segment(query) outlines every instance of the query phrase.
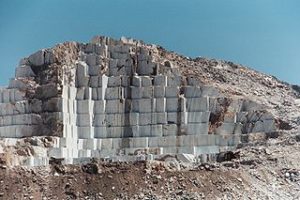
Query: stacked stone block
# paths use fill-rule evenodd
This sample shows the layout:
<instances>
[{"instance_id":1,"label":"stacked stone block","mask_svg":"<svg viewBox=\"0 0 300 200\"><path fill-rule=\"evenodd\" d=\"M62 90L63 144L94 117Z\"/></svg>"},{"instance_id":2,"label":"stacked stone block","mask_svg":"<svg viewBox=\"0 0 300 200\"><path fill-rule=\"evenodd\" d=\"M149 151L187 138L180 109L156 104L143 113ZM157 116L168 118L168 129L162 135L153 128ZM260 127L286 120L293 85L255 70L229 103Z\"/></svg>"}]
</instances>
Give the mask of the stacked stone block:
<instances>
[{"instance_id":1,"label":"stacked stone block","mask_svg":"<svg viewBox=\"0 0 300 200\"><path fill-rule=\"evenodd\" d=\"M62 75L62 84L55 83L51 84L47 83L40 86L42 92L36 92L34 97L26 96L24 80L36 77L33 68L26 61L22 61L16 72L16 78L12 80L9 89L0 89L0 136L14 138L38 135L35 130L50 124L55 126L62 125L61 129L48 127L47 135L58 131L59 143L54 147L49 149L46 157L65 158L66 163L77 163L92 157L110 158L118 160L134 160L144 155L143 159L152 159L167 154L191 154L195 156L212 155L220 152L220 150L234 148L240 141L241 135L253 132L272 132L275 128L274 118L256 103L247 100L224 97L216 88L201 84L192 76L185 77L166 71L168 66L153 62L151 50L134 41L115 41L108 38L94 38L92 43L81 45L78 60L68 70L69 74L73 74L71 81ZM43 66L51 62L50 56L44 50L29 57L34 66ZM44 163L48 160L42 157L35 160L28 160L28 163ZM46 122L49 117L54 123Z\"/></svg>"}]
</instances>

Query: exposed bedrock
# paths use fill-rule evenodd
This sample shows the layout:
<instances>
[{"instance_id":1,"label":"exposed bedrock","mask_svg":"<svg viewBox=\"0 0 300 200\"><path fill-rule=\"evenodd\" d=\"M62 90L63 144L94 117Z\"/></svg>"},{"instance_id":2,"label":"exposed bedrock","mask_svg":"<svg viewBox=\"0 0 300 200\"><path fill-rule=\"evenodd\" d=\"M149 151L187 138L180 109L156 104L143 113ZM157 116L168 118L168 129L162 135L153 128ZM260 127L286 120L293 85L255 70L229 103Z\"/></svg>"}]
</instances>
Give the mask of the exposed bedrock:
<instances>
[{"instance_id":1,"label":"exposed bedrock","mask_svg":"<svg viewBox=\"0 0 300 200\"><path fill-rule=\"evenodd\" d=\"M49 157L64 158L66 163L76 163L92 157L108 158L118 160L154 159L166 154L190 154L199 160L213 159L215 155L222 151L235 148L241 142L241 135L260 132L271 133L278 130L278 121L266 106L244 96L229 95L215 85L207 83L196 74L187 74L179 63L174 62L174 55L155 45L147 45L140 41L129 39L114 40L110 38L97 36L88 44L71 42L60 44L51 49L40 50L27 58L22 59L16 70L16 77L10 80L9 88L0 89L0 138L18 138L36 136L56 136L57 143L39 155L31 157L23 163L29 165L45 165L49 163ZM192 61L186 57L188 63Z\"/></svg>"}]
</instances>

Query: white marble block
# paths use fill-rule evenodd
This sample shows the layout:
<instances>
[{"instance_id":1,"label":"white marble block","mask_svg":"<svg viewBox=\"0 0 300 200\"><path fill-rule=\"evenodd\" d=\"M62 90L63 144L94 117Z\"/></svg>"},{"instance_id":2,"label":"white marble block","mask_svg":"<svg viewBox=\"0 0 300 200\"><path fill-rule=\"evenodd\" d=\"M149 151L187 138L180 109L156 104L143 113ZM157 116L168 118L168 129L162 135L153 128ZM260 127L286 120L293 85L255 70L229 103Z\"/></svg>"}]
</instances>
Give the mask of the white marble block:
<instances>
[{"instance_id":1,"label":"white marble block","mask_svg":"<svg viewBox=\"0 0 300 200\"><path fill-rule=\"evenodd\" d=\"M206 98L187 98L186 102L187 106L186 104L187 110L189 112L203 112L208 111L209 107L209 102L208 98L204 97Z\"/></svg>"}]
</instances>

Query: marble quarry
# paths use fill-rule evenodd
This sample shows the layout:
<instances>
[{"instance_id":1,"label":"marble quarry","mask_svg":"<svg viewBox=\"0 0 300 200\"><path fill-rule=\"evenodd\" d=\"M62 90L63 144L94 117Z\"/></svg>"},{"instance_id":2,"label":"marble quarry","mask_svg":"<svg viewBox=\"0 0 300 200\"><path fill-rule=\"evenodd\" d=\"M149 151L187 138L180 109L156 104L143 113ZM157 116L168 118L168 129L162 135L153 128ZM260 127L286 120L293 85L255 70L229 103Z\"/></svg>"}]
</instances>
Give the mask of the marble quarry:
<instances>
[{"instance_id":1,"label":"marble quarry","mask_svg":"<svg viewBox=\"0 0 300 200\"><path fill-rule=\"evenodd\" d=\"M175 64L169 61L159 54L159 47L154 45L147 45L139 41L123 38L116 40L107 37L95 36L90 43L79 43L71 42L60 44L50 49L43 49L21 60L16 70L15 77L11 79L8 88L0 88L0 137L4 140L16 141L21 138L30 137L55 137L55 144L50 147L45 147L35 155L25 159L22 164L33 166L49 164L51 158L63 159L66 164L79 163L91 158L100 158L118 161L151 160L167 155L190 155L196 161L203 161L212 160L216 154L236 148L244 134L263 132L272 132L276 130L274 117L266 111L264 107L253 101L243 98L239 99L225 96L218 88L199 82L194 75L183 76Z\"/></svg>"}]
</instances>

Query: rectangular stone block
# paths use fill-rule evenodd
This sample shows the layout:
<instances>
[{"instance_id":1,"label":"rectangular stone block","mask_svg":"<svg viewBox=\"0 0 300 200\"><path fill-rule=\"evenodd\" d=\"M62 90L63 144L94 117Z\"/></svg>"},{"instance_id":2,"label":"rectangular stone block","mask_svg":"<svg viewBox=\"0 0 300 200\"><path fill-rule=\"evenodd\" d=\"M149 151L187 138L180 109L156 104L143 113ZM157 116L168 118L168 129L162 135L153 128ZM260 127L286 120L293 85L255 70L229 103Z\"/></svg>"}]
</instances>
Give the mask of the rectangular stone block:
<instances>
[{"instance_id":1,"label":"rectangular stone block","mask_svg":"<svg viewBox=\"0 0 300 200\"><path fill-rule=\"evenodd\" d=\"M96 150L97 146L97 139L92 139L94 138L90 139L83 139L85 140L84 149L92 150Z\"/></svg>"},{"instance_id":2,"label":"rectangular stone block","mask_svg":"<svg viewBox=\"0 0 300 200\"><path fill-rule=\"evenodd\" d=\"M195 147L195 155L210 154L216 154L220 152L219 149L219 147L217 146L202 146L200 147Z\"/></svg>"},{"instance_id":3,"label":"rectangular stone block","mask_svg":"<svg viewBox=\"0 0 300 200\"><path fill-rule=\"evenodd\" d=\"M139 136L142 137L151 137L151 126L149 125L147 126L139 126Z\"/></svg>"},{"instance_id":4,"label":"rectangular stone block","mask_svg":"<svg viewBox=\"0 0 300 200\"><path fill-rule=\"evenodd\" d=\"M112 149L113 145L112 147L112 138L104 138L106 139L102 139L102 144L101 145L102 149Z\"/></svg>"},{"instance_id":5,"label":"rectangular stone block","mask_svg":"<svg viewBox=\"0 0 300 200\"><path fill-rule=\"evenodd\" d=\"M91 123L91 116L88 114L78 114L77 117L77 121L76 125L81 127L85 127L93 125Z\"/></svg>"},{"instance_id":6,"label":"rectangular stone block","mask_svg":"<svg viewBox=\"0 0 300 200\"><path fill-rule=\"evenodd\" d=\"M123 98L123 94L124 94L123 88L119 87L110 87L112 88L107 88L105 92L105 99L110 100L117 99L121 99Z\"/></svg>"},{"instance_id":7,"label":"rectangular stone block","mask_svg":"<svg viewBox=\"0 0 300 200\"><path fill-rule=\"evenodd\" d=\"M166 87L167 85L167 76L162 75L158 75L154 77L154 85L157 86Z\"/></svg>"},{"instance_id":8,"label":"rectangular stone block","mask_svg":"<svg viewBox=\"0 0 300 200\"><path fill-rule=\"evenodd\" d=\"M276 130L275 121L273 120L265 120L261 121L257 121L254 125L252 124L247 126L247 124L245 129L243 129L247 132L245 133L251 133L266 132L264 133L274 132Z\"/></svg>"},{"instance_id":9,"label":"rectangular stone block","mask_svg":"<svg viewBox=\"0 0 300 200\"><path fill-rule=\"evenodd\" d=\"M106 128L107 130L107 137L110 138L121 138L123 135L123 127L108 127Z\"/></svg>"},{"instance_id":10,"label":"rectangular stone block","mask_svg":"<svg viewBox=\"0 0 300 200\"><path fill-rule=\"evenodd\" d=\"M168 125L163 125L163 136L176 136L178 132L178 129L177 124L166 124Z\"/></svg>"},{"instance_id":11,"label":"rectangular stone block","mask_svg":"<svg viewBox=\"0 0 300 200\"><path fill-rule=\"evenodd\" d=\"M234 123L223 123L222 125L218 127L215 131L216 134L220 135L233 134L235 129L236 124Z\"/></svg>"},{"instance_id":12,"label":"rectangular stone block","mask_svg":"<svg viewBox=\"0 0 300 200\"><path fill-rule=\"evenodd\" d=\"M210 112L188 112L188 123L207 123L209 122Z\"/></svg>"},{"instance_id":13,"label":"rectangular stone block","mask_svg":"<svg viewBox=\"0 0 300 200\"><path fill-rule=\"evenodd\" d=\"M134 99L141 99L142 98L143 88L139 87L131 87L131 98Z\"/></svg>"},{"instance_id":14,"label":"rectangular stone block","mask_svg":"<svg viewBox=\"0 0 300 200\"><path fill-rule=\"evenodd\" d=\"M105 111L105 101L99 100L98 101L94 101L94 105L93 112L95 114L103 114Z\"/></svg>"},{"instance_id":15,"label":"rectangular stone block","mask_svg":"<svg viewBox=\"0 0 300 200\"><path fill-rule=\"evenodd\" d=\"M151 87L143 87L142 90L142 98L153 98L153 88Z\"/></svg>"},{"instance_id":16,"label":"rectangular stone block","mask_svg":"<svg viewBox=\"0 0 300 200\"><path fill-rule=\"evenodd\" d=\"M154 103L154 109L155 107L154 111L158 113L163 112L167 111L166 110L166 99L164 98L155 98L157 99L153 99Z\"/></svg>"},{"instance_id":17,"label":"rectangular stone block","mask_svg":"<svg viewBox=\"0 0 300 200\"><path fill-rule=\"evenodd\" d=\"M139 124L139 113L128 113L130 114L126 115L126 118L129 118L129 124L127 124L125 125L135 126Z\"/></svg>"},{"instance_id":18,"label":"rectangular stone block","mask_svg":"<svg viewBox=\"0 0 300 200\"><path fill-rule=\"evenodd\" d=\"M129 54L125 53L115 52L111 52L111 58L122 60L125 60L129 58Z\"/></svg>"},{"instance_id":19,"label":"rectangular stone block","mask_svg":"<svg viewBox=\"0 0 300 200\"><path fill-rule=\"evenodd\" d=\"M187 98L200 98L202 96L202 92L200 87L192 86L185 86L184 88L183 86L184 96Z\"/></svg>"},{"instance_id":20,"label":"rectangular stone block","mask_svg":"<svg viewBox=\"0 0 300 200\"><path fill-rule=\"evenodd\" d=\"M18 125L14 126L16 129L16 136L14 136L18 138L25 137L29 137L34 135L39 134L38 126L30 125Z\"/></svg>"},{"instance_id":21,"label":"rectangular stone block","mask_svg":"<svg viewBox=\"0 0 300 200\"><path fill-rule=\"evenodd\" d=\"M18 137L16 135L16 126L3 126L5 127L0 127L0 136L6 138L14 138Z\"/></svg>"},{"instance_id":22,"label":"rectangular stone block","mask_svg":"<svg viewBox=\"0 0 300 200\"><path fill-rule=\"evenodd\" d=\"M31 116L27 114L27 115L25 114L23 115L17 115L9 116L5 116L1 119L0 120L0 125L2 124L1 122L3 122L3 125L1 126L19 125L30 125L31 123Z\"/></svg>"},{"instance_id":23,"label":"rectangular stone block","mask_svg":"<svg viewBox=\"0 0 300 200\"><path fill-rule=\"evenodd\" d=\"M84 100L84 98L85 88L78 88L77 91L76 96L76 100Z\"/></svg>"},{"instance_id":24,"label":"rectangular stone block","mask_svg":"<svg viewBox=\"0 0 300 200\"><path fill-rule=\"evenodd\" d=\"M13 117L11 116L4 116L0 118L0 127L3 126L7 126L14 125L13 122Z\"/></svg>"},{"instance_id":25,"label":"rectangular stone block","mask_svg":"<svg viewBox=\"0 0 300 200\"><path fill-rule=\"evenodd\" d=\"M121 76L121 86L124 87L129 87L130 85L130 80L129 76Z\"/></svg>"},{"instance_id":26,"label":"rectangular stone block","mask_svg":"<svg viewBox=\"0 0 300 200\"><path fill-rule=\"evenodd\" d=\"M120 87L121 85L121 76L112 76L108 77L108 87Z\"/></svg>"},{"instance_id":27,"label":"rectangular stone block","mask_svg":"<svg viewBox=\"0 0 300 200\"><path fill-rule=\"evenodd\" d=\"M150 61L151 60L151 56L146 54L139 54L138 57L138 61Z\"/></svg>"},{"instance_id":28,"label":"rectangular stone block","mask_svg":"<svg viewBox=\"0 0 300 200\"><path fill-rule=\"evenodd\" d=\"M201 85L202 96L204 97L208 96L209 97L216 97L220 96L220 94L219 90L214 87L205 85L203 85L202 87Z\"/></svg>"},{"instance_id":29,"label":"rectangular stone block","mask_svg":"<svg viewBox=\"0 0 300 200\"><path fill-rule=\"evenodd\" d=\"M195 146L195 139L194 135L179 135L181 136L177 136L177 142L176 144L181 147L188 146Z\"/></svg>"},{"instance_id":30,"label":"rectangular stone block","mask_svg":"<svg viewBox=\"0 0 300 200\"><path fill-rule=\"evenodd\" d=\"M168 87L177 86L181 86L181 77L179 76L175 76L171 77L173 76L168 76L167 79L167 85Z\"/></svg>"},{"instance_id":31,"label":"rectangular stone block","mask_svg":"<svg viewBox=\"0 0 300 200\"><path fill-rule=\"evenodd\" d=\"M97 65L97 62L96 65L89 65L88 68L88 74L91 76L97 76L101 74L101 65Z\"/></svg>"},{"instance_id":32,"label":"rectangular stone block","mask_svg":"<svg viewBox=\"0 0 300 200\"><path fill-rule=\"evenodd\" d=\"M177 136L169 136L167 137L150 137L148 140L149 145L150 149L152 147L176 147L177 141ZM175 153L174 151L173 153Z\"/></svg>"},{"instance_id":33,"label":"rectangular stone block","mask_svg":"<svg viewBox=\"0 0 300 200\"><path fill-rule=\"evenodd\" d=\"M88 114L93 112L94 102L89 100L78 100L77 103L77 113L80 114Z\"/></svg>"},{"instance_id":34,"label":"rectangular stone block","mask_svg":"<svg viewBox=\"0 0 300 200\"><path fill-rule=\"evenodd\" d=\"M195 135L208 134L209 127L208 123L189 123L191 124L183 125L180 127L185 130L186 134L191 135Z\"/></svg>"},{"instance_id":35,"label":"rectangular stone block","mask_svg":"<svg viewBox=\"0 0 300 200\"><path fill-rule=\"evenodd\" d=\"M49 157L60 158L66 158L68 156L67 153L67 149L65 148L50 148L48 152Z\"/></svg>"},{"instance_id":36,"label":"rectangular stone block","mask_svg":"<svg viewBox=\"0 0 300 200\"><path fill-rule=\"evenodd\" d=\"M15 89L26 90L28 86L25 81L18 79L13 78L9 80L8 90L9 89Z\"/></svg>"},{"instance_id":37,"label":"rectangular stone block","mask_svg":"<svg viewBox=\"0 0 300 200\"><path fill-rule=\"evenodd\" d=\"M141 77L137 76L133 76L132 79L132 86L139 87L141 87L142 86Z\"/></svg>"},{"instance_id":38,"label":"rectangular stone block","mask_svg":"<svg viewBox=\"0 0 300 200\"><path fill-rule=\"evenodd\" d=\"M82 150L78 150L78 157L81 158L86 158L91 157L91 150L85 149L80 149ZM79 162L79 164L82 164L82 162Z\"/></svg>"},{"instance_id":39,"label":"rectangular stone block","mask_svg":"<svg viewBox=\"0 0 300 200\"><path fill-rule=\"evenodd\" d=\"M177 143L177 136L171 136L167 137L160 137L158 141L159 148L160 147L173 147L171 146L175 147Z\"/></svg>"},{"instance_id":40,"label":"rectangular stone block","mask_svg":"<svg viewBox=\"0 0 300 200\"><path fill-rule=\"evenodd\" d=\"M97 92L98 100L104 100L105 98L105 92L107 88L99 87L98 89L97 87Z\"/></svg>"},{"instance_id":41,"label":"rectangular stone block","mask_svg":"<svg viewBox=\"0 0 300 200\"><path fill-rule=\"evenodd\" d=\"M107 115L103 114L95 114L94 117L93 121L93 125L94 127L98 127L105 126L106 124Z\"/></svg>"},{"instance_id":42,"label":"rectangular stone block","mask_svg":"<svg viewBox=\"0 0 300 200\"><path fill-rule=\"evenodd\" d=\"M3 111L12 110L13 115L14 114L22 114L32 112L34 112L34 108L33 110L32 105L30 106L28 102L29 101L18 101L20 102L16 102L14 105L8 104L10 105L0 104L0 113L1 113L2 107L1 105L4 105L5 109L6 108L8 109ZM10 114L10 112L5 112L5 114Z\"/></svg>"},{"instance_id":43,"label":"rectangular stone block","mask_svg":"<svg viewBox=\"0 0 300 200\"><path fill-rule=\"evenodd\" d=\"M200 81L194 76L192 75L188 75L186 79L187 80L187 84L190 86L196 86L200 85Z\"/></svg>"},{"instance_id":44,"label":"rectangular stone block","mask_svg":"<svg viewBox=\"0 0 300 200\"><path fill-rule=\"evenodd\" d=\"M86 87L84 90L84 100L91 100L92 98L92 88Z\"/></svg>"},{"instance_id":45,"label":"rectangular stone block","mask_svg":"<svg viewBox=\"0 0 300 200\"><path fill-rule=\"evenodd\" d=\"M116 59L110 59L109 62L109 68L113 68L111 69L116 68L117 68L117 66L118 60Z\"/></svg>"},{"instance_id":46,"label":"rectangular stone block","mask_svg":"<svg viewBox=\"0 0 300 200\"><path fill-rule=\"evenodd\" d=\"M40 50L38 51L33 54L29 56L28 60L31 65L36 66L40 66L45 64L45 50Z\"/></svg>"},{"instance_id":47,"label":"rectangular stone block","mask_svg":"<svg viewBox=\"0 0 300 200\"><path fill-rule=\"evenodd\" d=\"M139 125L142 126L151 125L152 123L152 113L140 113L139 116Z\"/></svg>"},{"instance_id":48,"label":"rectangular stone block","mask_svg":"<svg viewBox=\"0 0 300 200\"><path fill-rule=\"evenodd\" d=\"M124 114L106 114L105 117L105 121L107 126L109 127L113 127L124 126L124 118L125 118Z\"/></svg>"},{"instance_id":49,"label":"rectangular stone block","mask_svg":"<svg viewBox=\"0 0 300 200\"><path fill-rule=\"evenodd\" d=\"M153 96L153 88L151 87L131 87L131 98L134 99L150 98L154 97Z\"/></svg>"},{"instance_id":50,"label":"rectangular stone block","mask_svg":"<svg viewBox=\"0 0 300 200\"><path fill-rule=\"evenodd\" d=\"M274 117L271 113L262 111L252 111L248 112L241 112L237 113L236 118L237 122L241 122L245 123L256 122L262 120L273 120L274 118Z\"/></svg>"},{"instance_id":51,"label":"rectangular stone block","mask_svg":"<svg viewBox=\"0 0 300 200\"><path fill-rule=\"evenodd\" d=\"M188 98L186 99L186 103L187 111L190 112L203 112L208 111L209 105L209 100L206 96L205 98Z\"/></svg>"},{"instance_id":52,"label":"rectangular stone block","mask_svg":"<svg viewBox=\"0 0 300 200\"><path fill-rule=\"evenodd\" d=\"M89 83L89 87L95 88L99 87L99 76L91 76L90 79Z\"/></svg>"},{"instance_id":53,"label":"rectangular stone block","mask_svg":"<svg viewBox=\"0 0 300 200\"><path fill-rule=\"evenodd\" d=\"M34 77L35 75L30 66L26 65L22 65L22 66L17 67L15 71L15 76L16 78L23 77L21 78L28 77Z\"/></svg>"},{"instance_id":54,"label":"rectangular stone block","mask_svg":"<svg viewBox=\"0 0 300 200\"><path fill-rule=\"evenodd\" d=\"M5 103L10 103L10 90L8 89L3 89L2 92L2 102Z\"/></svg>"},{"instance_id":55,"label":"rectangular stone block","mask_svg":"<svg viewBox=\"0 0 300 200\"><path fill-rule=\"evenodd\" d=\"M141 79L142 83L142 87L148 87L152 86L152 81L150 77L148 76L142 76Z\"/></svg>"},{"instance_id":56,"label":"rectangular stone block","mask_svg":"<svg viewBox=\"0 0 300 200\"><path fill-rule=\"evenodd\" d=\"M107 133L105 125L104 127L95 127L94 130L94 137L97 138L107 138Z\"/></svg>"},{"instance_id":57,"label":"rectangular stone block","mask_svg":"<svg viewBox=\"0 0 300 200\"><path fill-rule=\"evenodd\" d=\"M93 66L97 65L97 55L92 53L93 54L87 54L86 57L86 62L88 66Z\"/></svg>"},{"instance_id":58,"label":"rectangular stone block","mask_svg":"<svg viewBox=\"0 0 300 200\"><path fill-rule=\"evenodd\" d=\"M165 87L163 86L158 86L154 87L154 97L157 98L164 98L165 96Z\"/></svg>"},{"instance_id":59,"label":"rectangular stone block","mask_svg":"<svg viewBox=\"0 0 300 200\"><path fill-rule=\"evenodd\" d=\"M163 135L163 125L151 125L151 137L162 137Z\"/></svg>"},{"instance_id":60,"label":"rectangular stone block","mask_svg":"<svg viewBox=\"0 0 300 200\"><path fill-rule=\"evenodd\" d=\"M122 113L124 113L125 107L125 103L124 105L125 101L123 100L124 101L120 100L107 100L106 103L106 108L105 106L106 112L107 114Z\"/></svg>"},{"instance_id":61,"label":"rectangular stone block","mask_svg":"<svg viewBox=\"0 0 300 200\"><path fill-rule=\"evenodd\" d=\"M152 112L153 110L153 103L152 99L136 99L132 100L132 112L147 113Z\"/></svg>"},{"instance_id":62,"label":"rectangular stone block","mask_svg":"<svg viewBox=\"0 0 300 200\"><path fill-rule=\"evenodd\" d=\"M236 117L236 113L234 112L228 112L224 113L224 120L222 120L226 123L236 123L237 119Z\"/></svg>"},{"instance_id":63,"label":"rectangular stone block","mask_svg":"<svg viewBox=\"0 0 300 200\"><path fill-rule=\"evenodd\" d=\"M92 100L94 101L98 100L98 88L92 88Z\"/></svg>"},{"instance_id":64,"label":"rectangular stone block","mask_svg":"<svg viewBox=\"0 0 300 200\"><path fill-rule=\"evenodd\" d=\"M178 107L178 98L167 98L166 101L166 112L177 112L179 110Z\"/></svg>"},{"instance_id":65,"label":"rectangular stone block","mask_svg":"<svg viewBox=\"0 0 300 200\"><path fill-rule=\"evenodd\" d=\"M153 123L150 123L154 125L159 124L167 124L167 113L163 112L164 113L151 113L152 117L151 122Z\"/></svg>"},{"instance_id":66,"label":"rectangular stone block","mask_svg":"<svg viewBox=\"0 0 300 200\"><path fill-rule=\"evenodd\" d=\"M100 76L99 77L99 87L101 87L105 89L106 87L107 89L108 83L108 76L104 75ZM101 78L101 82L100 80Z\"/></svg>"},{"instance_id":67,"label":"rectangular stone block","mask_svg":"<svg viewBox=\"0 0 300 200\"><path fill-rule=\"evenodd\" d=\"M94 129L91 127L77 127L78 139L85 139L94 138Z\"/></svg>"},{"instance_id":68,"label":"rectangular stone block","mask_svg":"<svg viewBox=\"0 0 300 200\"><path fill-rule=\"evenodd\" d=\"M123 138L112 138L112 148L118 150L123 148ZM127 140L127 138L124 139Z\"/></svg>"},{"instance_id":69,"label":"rectangular stone block","mask_svg":"<svg viewBox=\"0 0 300 200\"><path fill-rule=\"evenodd\" d=\"M156 136L161 136L162 134L162 125L150 125L146 126L139 126L139 136L142 137L152 137L158 135Z\"/></svg>"},{"instance_id":70,"label":"rectangular stone block","mask_svg":"<svg viewBox=\"0 0 300 200\"><path fill-rule=\"evenodd\" d=\"M10 103L0 103L0 116L2 116L11 115L15 113L18 114L15 112L19 110L18 109ZM17 107L17 104L21 114L25 113L25 109L26 109L25 105L23 103L17 102L16 105Z\"/></svg>"},{"instance_id":71,"label":"rectangular stone block","mask_svg":"<svg viewBox=\"0 0 300 200\"><path fill-rule=\"evenodd\" d=\"M167 123L170 124L186 124L187 122L187 113L181 112L168 112L167 115Z\"/></svg>"},{"instance_id":72,"label":"rectangular stone block","mask_svg":"<svg viewBox=\"0 0 300 200\"><path fill-rule=\"evenodd\" d=\"M81 62L76 65L76 79L75 81L76 87L87 87L89 82L88 71L88 67L85 63Z\"/></svg>"},{"instance_id":73,"label":"rectangular stone block","mask_svg":"<svg viewBox=\"0 0 300 200\"><path fill-rule=\"evenodd\" d=\"M177 98L179 95L179 87L173 86L175 87L166 87L165 90L165 94L166 98Z\"/></svg>"},{"instance_id":74,"label":"rectangular stone block","mask_svg":"<svg viewBox=\"0 0 300 200\"><path fill-rule=\"evenodd\" d=\"M163 150L163 154L190 154L194 155L194 147L164 147Z\"/></svg>"},{"instance_id":75,"label":"rectangular stone block","mask_svg":"<svg viewBox=\"0 0 300 200\"><path fill-rule=\"evenodd\" d=\"M124 127L123 137L140 137L139 128L139 126L127 126L129 127Z\"/></svg>"},{"instance_id":76,"label":"rectangular stone block","mask_svg":"<svg viewBox=\"0 0 300 200\"><path fill-rule=\"evenodd\" d=\"M139 63L138 61L137 72L140 75L148 76L146 75L152 75L154 73L154 69L156 65L155 63L150 62L150 63L147 61L140 61Z\"/></svg>"},{"instance_id":77,"label":"rectangular stone block","mask_svg":"<svg viewBox=\"0 0 300 200\"><path fill-rule=\"evenodd\" d=\"M77 88L75 87L68 87L68 98L72 100L76 99Z\"/></svg>"}]
</instances>

